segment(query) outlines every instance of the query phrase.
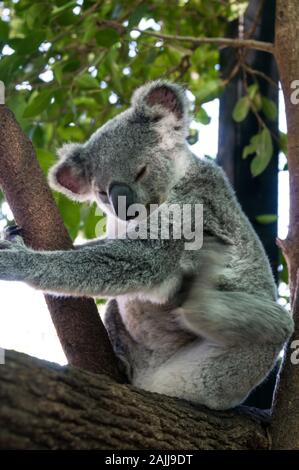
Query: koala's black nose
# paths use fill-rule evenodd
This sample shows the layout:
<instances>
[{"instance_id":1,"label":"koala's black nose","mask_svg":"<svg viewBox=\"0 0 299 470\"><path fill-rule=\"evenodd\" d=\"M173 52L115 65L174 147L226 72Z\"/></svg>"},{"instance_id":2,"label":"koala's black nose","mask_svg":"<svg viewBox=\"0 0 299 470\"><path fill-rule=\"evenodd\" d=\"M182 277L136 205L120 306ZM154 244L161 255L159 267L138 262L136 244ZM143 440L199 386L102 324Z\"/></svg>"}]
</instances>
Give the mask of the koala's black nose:
<instances>
[{"instance_id":1,"label":"koala's black nose","mask_svg":"<svg viewBox=\"0 0 299 470\"><path fill-rule=\"evenodd\" d=\"M110 186L108 192L109 199L117 216L118 217L123 220L128 220L133 218L136 216L128 216L127 211L130 206L135 203L135 195L134 191L130 187L130 186L124 183L113 182Z\"/></svg>"}]
</instances>

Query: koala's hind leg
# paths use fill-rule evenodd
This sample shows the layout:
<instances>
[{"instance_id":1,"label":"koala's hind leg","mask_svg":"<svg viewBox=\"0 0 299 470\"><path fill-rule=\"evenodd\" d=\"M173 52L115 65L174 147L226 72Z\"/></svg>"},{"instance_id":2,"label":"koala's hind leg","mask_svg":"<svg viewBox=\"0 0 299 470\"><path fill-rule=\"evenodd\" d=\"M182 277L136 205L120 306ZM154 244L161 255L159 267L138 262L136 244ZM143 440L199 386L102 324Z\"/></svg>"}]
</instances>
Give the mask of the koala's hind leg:
<instances>
[{"instance_id":1,"label":"koala's hind leg","mask_svg":"<svg viewBox=\"0 0 299 470\"><path fill-rule=\"evenodd\" d=\"M249 345L241 347L232 347L228 349L196 340L196 341L180 350L161 366L155 370L146 382L135 384L146 390L180 398L196 403L204 405L212 409L224 410L232 408L242 403L253 388L262 382L274 365L279 350L273 346Z\"/></svg>"}]
</instances>

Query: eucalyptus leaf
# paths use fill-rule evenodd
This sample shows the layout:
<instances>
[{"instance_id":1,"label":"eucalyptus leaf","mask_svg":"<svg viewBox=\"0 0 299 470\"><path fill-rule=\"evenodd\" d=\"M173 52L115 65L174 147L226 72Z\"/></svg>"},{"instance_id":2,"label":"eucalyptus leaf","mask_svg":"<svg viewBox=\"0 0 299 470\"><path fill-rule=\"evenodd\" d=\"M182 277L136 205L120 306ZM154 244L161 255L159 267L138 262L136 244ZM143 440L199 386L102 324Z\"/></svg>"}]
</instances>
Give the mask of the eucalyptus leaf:
<instances>
[{"instance_id":1,"label":"eucalyptus leaf","mask_svg":"<svg viewBox=\"0 0 299 470\"><path fill-rule=\"evenodd\" d=\"M91 76L90 74L86 73L82 75L80 75L75 78L75 82L80 88L85 89L90 89L97 88L99 87L99 83L97 79Z\"/></svg>"},{"instance_id":2,"label":"eucalyptus leaf","mask_svg":"<svg viewBox=\"0 0 299 470\"><path fill-rule=\"evenodd\" d=\"M96 32L95 36L97 44L104 47L110 47L114 44L119 41L120 37L118 32L114 29L110 28L105 28L107 29L100 30Z\"/></svg>"},{"instance_id":3,"label":"eucalyptus leaf","mask_svg":"<svg viewBox=\"0 0 299 470\"><path fill-rule=\"evenodd\" d=\"M142 3L142 4L137 6L137 7L130 16L129 19L128 23L128 27L131 28L137 25L144 16L146 16L146 14L148 11L148 7L146 4Z\"/></svg>"},{"instance_id":4,"label":"eucalyptus leaf","mask_svg":"<svg viewBox=\"0 0 299 470\"><path fill-rule=\"evenodd\" d=\"M48 107L53 96L53 94L52 90L42 90L41 92L36 95L36 96L29 104L26 108L24 112L23 117L27 118L31 118L36 116L40 114L42 112Z\"/></svg>"},{"instance_id":5,"label":"eucalyptus leaf","mask_svg":"<svg viewBox=\"0 0 299 470\"><path fill-rule=\"evenodd\" d=\"M210 123L211 119L207 112L206 111L203 107L200 107L198 111L196 112L195 117L196 121L200 122L202 124L206 125Z\"/></svg>"},{"instance_id":6,"label":"eucalyptus leaf","mask_svg":"<svg viewBox=\"0 0 299 470\"><path fill-rule=\"evenodd\" d=\"M277 215L273 214L264 214L256 216L257 223L258 222L262 224L269 224L277 221Z\"/></svg>"},{"instance_id":7,"label":"eucalyptus leaf","mask_svg":"<svg viewBox=\"0 0 299 470\"><path fill-rule=\"evenodd\" d=\"M239 99L236 104L234 108L232 116L235 121L239 123L243 121L247 116L250 109L250 101L248 97L244 96Z\"/></svg>"},{"instance_id":8,"label":"eucalyptus leaf","mask_svg":"<svg viewBox=\"0 0 299 470\"><path fill-rule=\"evenodd\" d=\"M267 167L271 159L273 152L273 145L271 136L270 132L266 127L259 133L259 137L256 150L256 155L251 162L250 166L252 175L255 177L261 174Z\"/></svg>"},{"instance_id":9,"label":"eucalyptus leaf","mask_svg":"<svg viewBox=\"0 0 299 470\"><path fill-rule=\"evenodd\" d=\"M262 108L263 112L268 119L272 120L276 120L278 115L278 111L277 106L274 101L271 100L266 97L262 97L261 102L262 100Z\"/></svg>"},{"instance_id":10,"label":"eucalyptus leaf","mask_svg":"<svg viewBox=\"0 0 299 470\"><path fill-rule=\"evenodd\" d=\"M0 41L6 41L8 39L9 35L9 27L8 23L1 20L0 21Z\"/></svg>"}]
</instances>

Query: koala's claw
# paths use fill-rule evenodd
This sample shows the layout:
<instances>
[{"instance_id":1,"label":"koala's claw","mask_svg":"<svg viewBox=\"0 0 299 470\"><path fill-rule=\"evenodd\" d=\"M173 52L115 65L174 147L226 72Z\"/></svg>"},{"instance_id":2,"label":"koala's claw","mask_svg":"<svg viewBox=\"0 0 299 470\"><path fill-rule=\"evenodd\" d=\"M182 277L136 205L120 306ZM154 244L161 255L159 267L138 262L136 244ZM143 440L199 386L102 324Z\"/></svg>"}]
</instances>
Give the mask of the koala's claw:
<instances>
[{"instance_id":1,"label":"koala's claw","mask_svg":"<svg viewBox=\"0 0 299 470\"><path fill-rule=\"evenodd\" d=\"M16 225L12 225L7 227L4 229L4 240L9 241L14 241L16 237L21 236L22 236L22 232L23 230L20 226Z\"/></svg>"}]
</instances>

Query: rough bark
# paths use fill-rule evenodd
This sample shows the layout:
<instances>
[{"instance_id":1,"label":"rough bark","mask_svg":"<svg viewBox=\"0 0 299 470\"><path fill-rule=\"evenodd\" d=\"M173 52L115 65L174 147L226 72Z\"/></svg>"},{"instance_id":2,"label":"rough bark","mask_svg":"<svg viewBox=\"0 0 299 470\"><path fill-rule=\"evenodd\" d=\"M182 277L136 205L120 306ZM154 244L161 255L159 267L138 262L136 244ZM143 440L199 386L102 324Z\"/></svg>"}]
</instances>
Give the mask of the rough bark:
<instances>
[{"instance_id":1,"label":"rough bark","mask_svg":"<svg viewBox=\"0 0 299 470\"><path fill-rule=\"evenodd\" d=\"M62 367L15 352L6 352L6 364L0 367L0 449L132 449L171 449L175 450L214 449L269 449L269 441L265 417L244 408L226 412L214 412L202 407L193 407L186 402L136 389L128 385L118 384L106 375L95 374L69 367Z\"/></svg>"},{"instance_id":2,"label":"rough bark","mask_svg":"<svg viewBox=\"0 0 299 470\"><path fill-rule=\"evenodd\" d=\"M289 231L286 240L281 241L281 245L288 263L291 293L293 297L297 279L297 271L299 267L299 167L298 163L299 151L299 137L298 133L299 125L299 104L292 103L291 96L294 90L291 85L294 80L299 80L299 17L298 10L299 6L297 0L277 0L276 21L275 56L278 64L280 77L285 100L285 104L288 134L288 164L290 183L290 210Z\"/></svg>"},{"instance_id":3,"label":"rough bark","mask_svg":"<svg viewBox=\"0 0 299 470\"><path fill-rule=\"evenodd\" d=\"M299 382L298 377L299 369L299 365L292 363L291 358L293 351L290 347L287 349L282 372L277 391L273 408L273 415L271 423L271 434L274 449L295 450L299 450L299 431L298 427L299 417ZM299 297L297 293L293 309L294 314L298 319L299 313ZM292 339L299 339L299 324L297 320L295 324L295 330Z\"/></svg>"},{"instance_id":4,"label":"rough bark","mask_svg":"<svg viewBox=\"0 0 299 470\"><path fill-rule=\"evenodd\" d=\"M276 17L276 30L275 51L276 59L278 64L285 101L288 135L288 163L290 183L290 215L289 230L286 240L279 241L288 265L291 294L295 324L295 332L292 339L299 339L299 292L297 278L299 266L299 136L298 132L299 126L299 104L292 104L291 95L294 90L291 86L292 81L299 79L299 27L298 0L277 0ZM273 415L272 432L274 449L299 449L299 429L298 425L299 413L299 366L292 363L290 358L292 351L288 350L285 363L277 390Z\"/></svg>"},{"instance_id":5,"label":"rough bark","mask_svg":"<svg viewBox=\"0 0 299 470\"><path fill-rule=\"evenodd\" d=\"M25 241L28 245L36 249L52 250L57 249L72 249L72 243L63 223L44 176L38 164L33 147L30 141L24 134L14 118L13 113L4 106L0 104L0 185L13 212L17 224L22 227ZM59 298L46 295L46 300L50 313L64 351L70 364L91 371L104 371L119 379L115 358L105 329L100 319L95 303L91 299L75 298Z\"/></svg>"}]
</instances>

